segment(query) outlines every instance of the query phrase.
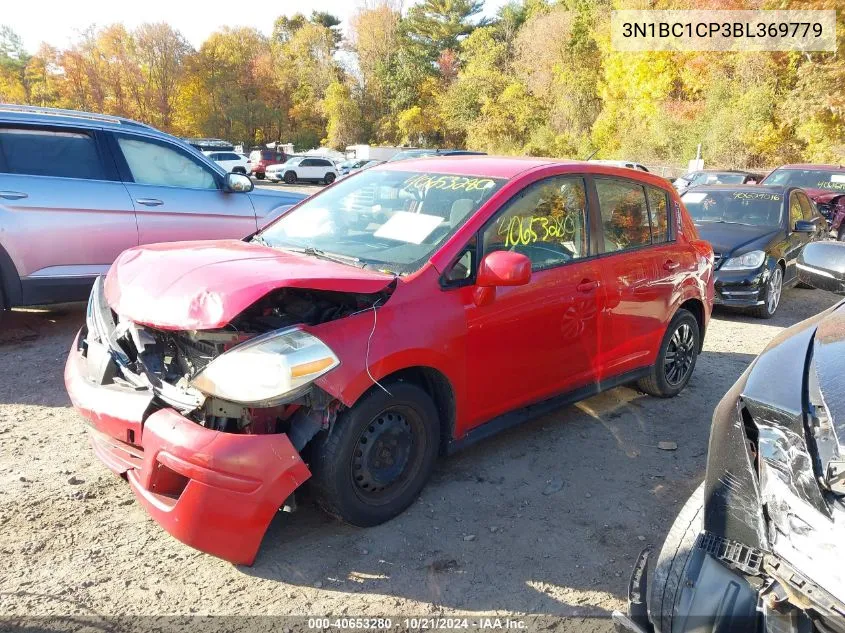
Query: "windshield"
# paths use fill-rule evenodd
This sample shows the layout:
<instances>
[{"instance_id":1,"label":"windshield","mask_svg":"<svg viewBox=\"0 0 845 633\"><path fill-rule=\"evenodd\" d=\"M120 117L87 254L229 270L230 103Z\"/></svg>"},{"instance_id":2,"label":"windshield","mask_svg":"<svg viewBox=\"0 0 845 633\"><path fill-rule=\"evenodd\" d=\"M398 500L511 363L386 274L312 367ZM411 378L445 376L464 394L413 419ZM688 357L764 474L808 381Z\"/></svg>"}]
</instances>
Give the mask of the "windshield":
<instances>
[{"instance_id":1,"label":"windshield","mask_svg":"<svg viewBox=\"0 0 845 633\"><path fill-rule=\"evenodd\" d=\"M354 178L343 180L284 215L259 235L258 240L270 246L285 249L315 249L323 254L352 258L349 263L372 267L400 274L415 271L476 211L497 191L507 180L416 171L365 170Z\"/></svg>"},{"instance_id":2,"label":"windshield","mask_svg":"<svg viewBox=\"0 0 845 633\"><path fill-rule=\"evenodd\" d=\"M436 155L436 150L408 150L397 153L386 162L393 162L413 158L422 158Z\"/></svg>"},{"instance_id":3,"label":"windshield","mask_svg":"<svg viewBox=\"0 0 845 633\"><path fill-rule=\"evenodd\" d=\"M692 191L683 195L682 200L693 219L697 223L717 222L776 227L780 225L783 200L783 195L779 193L765 192L720 190L718 191Z\"/></svg>"},{"instance_id":4,"label":"windshield","mask_svg":"<svg viewBox=\"0 0 845 633\"><path fill-rule=\"evenodd\" d=\"M763 182L764 185L782 185L824 190L845 192L845 170L839 171L812 169L778 169L770 174Z\"/></svg>"}]
</instances>

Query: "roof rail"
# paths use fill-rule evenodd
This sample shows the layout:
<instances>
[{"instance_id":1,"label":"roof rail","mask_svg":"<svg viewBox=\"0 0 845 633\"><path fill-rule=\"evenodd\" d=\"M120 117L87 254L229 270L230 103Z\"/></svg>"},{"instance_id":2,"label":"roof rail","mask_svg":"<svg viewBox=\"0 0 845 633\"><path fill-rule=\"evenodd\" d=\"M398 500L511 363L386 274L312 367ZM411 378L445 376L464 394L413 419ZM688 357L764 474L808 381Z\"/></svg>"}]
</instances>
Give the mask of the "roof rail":
<instances>
[{"instance_id":1,"label":"roof rail","mask_svg":"<svg viewBox=\"0 0 845 633\"><path fill-rule=\"evenodd\" d=\"M10 104L0 103L0 112L16 112L32 114L44 116L52 116L74 118L116 124L129 125L148 128L151 126L133 120L111 115L66 109L26 105Z\"/></svg>"}]
</instances>

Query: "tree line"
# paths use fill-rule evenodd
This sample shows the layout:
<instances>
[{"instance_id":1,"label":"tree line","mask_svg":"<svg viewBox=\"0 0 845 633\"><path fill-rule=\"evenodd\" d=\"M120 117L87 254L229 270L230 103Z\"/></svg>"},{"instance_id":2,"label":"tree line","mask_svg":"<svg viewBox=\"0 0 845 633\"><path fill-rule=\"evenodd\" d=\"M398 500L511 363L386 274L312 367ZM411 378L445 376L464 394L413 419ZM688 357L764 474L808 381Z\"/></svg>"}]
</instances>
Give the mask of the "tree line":
<instances>
[{"instance_id":1,"label":"tree line","mask_svg":"<svg viewBox=\"0 0 845 633\"><path fill-rule=\"evenodd\" d=\"M0 27L0 101L101 112L134 118L181 136L214 136L251 146L272 141L291 142L300 150L323 145L340 149L354 143L470 148L492 153L582 158L596 151L600 158L623 158L652 163L684 164L702 143L706 163L723 167L754 167L794 162L843 162L845 145L845 11L837 12L838 53L615 52L610 46L609 11L622 3L612 0L513 0L490 18L483 18L483 0L423 0L402 10L401 0L363 0L343 34L336 16L321 12L276 18L270 37L253 28L225 28L213 33L195 50L175 28L165 23L145 24L131 31L120 24L88 29L63 51L45 43L30 55L10 26ZM711 0L694 3L696 8L834 9L838 0ZM634 0L623 8L694 8L667 0Z\"/></svg>"}]
</instances>

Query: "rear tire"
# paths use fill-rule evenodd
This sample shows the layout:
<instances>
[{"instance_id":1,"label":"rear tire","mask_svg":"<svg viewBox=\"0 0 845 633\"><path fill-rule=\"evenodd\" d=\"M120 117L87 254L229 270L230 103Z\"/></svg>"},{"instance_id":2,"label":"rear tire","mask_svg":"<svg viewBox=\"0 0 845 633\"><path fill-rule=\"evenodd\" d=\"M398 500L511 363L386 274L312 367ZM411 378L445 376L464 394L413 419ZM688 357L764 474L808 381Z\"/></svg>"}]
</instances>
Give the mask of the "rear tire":
<instances>
[{"instance_id":1,"label":"rear tire","mask_svg":"<svg viewBox=\"0 0 845 633\"><path fill-rule=\"evenodd\" d=\"M265 177L265 173L261 172L259 172L255 174L255 175L258 180L263 180Z\"/></svg>"},{"instance_id":2,"label":"rear tire","mask_svg":"<svg viewBox=\"0 0 845 633\"><path fill-rule=\"evenodd\" d=\"M297 180L297 176L295 172L291 171L289 171L284 174L284 179L285 183L290 184L295 184Z\"/></svg>"},{"instance_id":3,"label":"rear tire","mask_svg":"<svg viewBox=\"0 0 845 633\"><path fill-rule=\"evenodd\" d=\"M311 466L313 474L311 482L318 504L331 515L356 526L367 527L380 524L397 516L413 503L432 472L439 446L439 421L436 407L426 392L416 385L404 382L386 384L391 395L376 387L351 408L342 413L328 433L316 438Z\"/></svg>"},{"instance_id":4,"label":"rear tire","mask_svg":"<svg viewBox=\"0 0 845 633\"><path fill-rule=\"evenodd\" d=\"M672 629L675 606L679 597L687 565L694 548L696 539L703 527L704 484L702 483L692 494L676 518L664 542L651 577L651 587L647 601L650 618L658 633L669 633Z\"/></svg>"},{"instance_id":5,"label":"rear tire","mask_svg":"<svg viewBox=\"0 0 845 633\"><path fill-rule=\"evenodd\" d=\"M638 382L638 387L645 393L653 396L666 398L675 396L685 388L693 373L700 348L700 332L697 320L688 310L681 308L675 314L668 327L661 343L655 363L649 375Z\"/></svg>"}]
</instances>

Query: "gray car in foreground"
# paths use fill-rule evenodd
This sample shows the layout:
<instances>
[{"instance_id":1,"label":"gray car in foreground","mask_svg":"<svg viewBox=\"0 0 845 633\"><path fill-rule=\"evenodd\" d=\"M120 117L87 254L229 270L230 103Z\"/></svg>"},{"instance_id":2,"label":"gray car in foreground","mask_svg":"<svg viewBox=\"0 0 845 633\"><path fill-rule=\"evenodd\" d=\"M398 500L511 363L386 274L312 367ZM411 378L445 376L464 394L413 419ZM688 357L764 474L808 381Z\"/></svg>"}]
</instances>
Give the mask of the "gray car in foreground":
<instances>
[{"instance_id":1,"label":"gray car in foreground","mask_svg":"<svg viewBox=\"0 0 845 633\"><path fill-rule=\"evenodd\" d=\"M0 104L0 309L85 299L96 276L104 274L120 252L140 244L201 239L242 238L250 235L305 196L293 193L255 190L246 175L229 173L185 142L146 125L123 118L82 112Z\"/></svg>"}]
</instances>

